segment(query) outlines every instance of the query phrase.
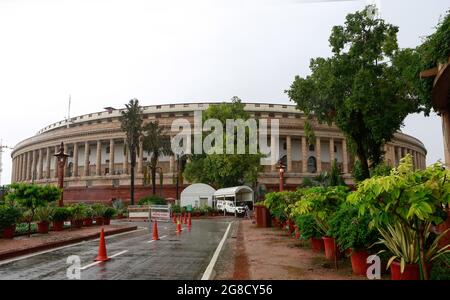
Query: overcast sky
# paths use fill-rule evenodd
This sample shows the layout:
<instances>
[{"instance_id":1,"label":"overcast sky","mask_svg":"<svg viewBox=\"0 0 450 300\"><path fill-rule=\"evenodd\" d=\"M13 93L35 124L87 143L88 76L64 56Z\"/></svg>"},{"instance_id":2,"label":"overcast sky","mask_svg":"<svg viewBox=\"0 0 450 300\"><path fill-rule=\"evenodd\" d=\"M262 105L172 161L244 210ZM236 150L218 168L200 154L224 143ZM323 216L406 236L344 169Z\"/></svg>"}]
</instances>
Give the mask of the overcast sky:
<instances>
[{"instance_id":1,"label":"overcast sky","mask_svg":"<svg viewBox=\"0 0 450 300\"><path fill-rule=\"evenodd\" d=\"M68 96L72 94L72 116L98 111L107 106L119 108L131 98L138 98L143 105L184 102L225 101L236 95L248 102L290 103L283 91L289 87L295 75L307 76L310 57L330 56L328 40L332 26L343 23L347 14L363 8L366 1L339 1L333 2L290 0L162 0L158 1L120 0L40 0L23 1L0 0L0 137L5 145L12 146L33 135L40 129L67 116ZM400 47L413 47L421 43L423 37L432 33L441 16L450 8L450 0L378 0L383 18L400 27L399 40ZM426 118L421 115L407 117L403 131L422 140L428 150L427 162L431 163L443 158L443 148L440 118L436 116ZM9 183L11 175L10 150L4 152L2 183Z\"/></svg>"}]
</instances>

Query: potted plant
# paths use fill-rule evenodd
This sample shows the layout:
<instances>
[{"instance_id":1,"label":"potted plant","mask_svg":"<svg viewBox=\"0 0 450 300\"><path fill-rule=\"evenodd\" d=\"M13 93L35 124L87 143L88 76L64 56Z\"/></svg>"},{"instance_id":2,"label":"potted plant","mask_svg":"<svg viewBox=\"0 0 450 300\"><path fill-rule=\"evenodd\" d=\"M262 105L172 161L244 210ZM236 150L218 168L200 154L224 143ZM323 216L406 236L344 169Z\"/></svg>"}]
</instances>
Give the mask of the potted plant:
<instances>
[{"instance_id":1,"label":"potted plant","mask_svg":"<svg viewBox=\"0 0 450 300\"><path fill-rule=\"evenodd\" d=\"M412 229L407 225L397 221L394 225L389 224L384 228L378 228L382 237L376 244L384 245L391 256L387 264L387 268L391 267L391 280L419 280L421 276L421 272L419 263L421 258L419 251L419 239L416 231ZM442 255L450 252L449 245L443 248L438 247L439 241L450 229L435 237L431 232L431 223L427 223L425 233L425 241L428 245L425 257L426 263L426 268L429 275L434 260ZM387 250L381 250L381 254Z\"/></svg>"},{"instance_id":2,"label":"potted plant","mask_svg":"<svg viewBox=\"0 0 450 300\"><path fill-rule=\"evenodd\" d=\"M91 206L86 205L85 208L85 212L84 210L85 217L83 221L83 225L87 227L89 227L93 225L93 221L94 211Z\"/></svg>"},{"instance_id":3,"label":"potted plant","mask_svg":"<svg viewBox=\"0 0 450 300\"><path fill-rule=\"evenodd\" d=\"M71 220L70 218L71 223L71 227L74 229L79 229L83 226L83 222L85 218L85 209L86 209L85 205L81 204L74 204L69 207L70 214Z\"/></svg>"},{"instance_id":4,"label":"potted plant","mask_svg":"<svg viewBox=\"0 0 450 300\"><path fill-rule=\"evenodd\" d=\"M116 215L117 219L123 219L124 217L124 213L126 209L124 204L122 200L119 199L112 202L112 205L113 207L116 211Z\"/></svg>"},{"instance_id":5,"label":"potted plant","mask_svg":"<svg viewBox=\"0 0 450 300\"><path fill-rule=\"evenodd\" d=\"M110 221L112 217L116 214L116 210L115 209L111 207L106 207L103 213L104 226L105 225L110 225Z\"/></svg>"},{"instance_id":6,"label":"potted plant","mask_svg":"<svg viewBox=\"0 0 450 300\"><path fill-rule=\"evenodd\" d=\"M53 212L53 207L49 206L41 206L43 207L39 207L36 211L36 218L38 221L37 226L38 230L37 230L39 234L47 234L49 231L49 226L52 218Z\"/></svg>"},{"instance_id":7,"label":"potted plant","mask_svg":"<svg viewBox=\"0 0 450 300\"><path fill-rule=\"evenodd\" d=\"M324 234L320 230L316 223L315 218L310 215L306 214L304 215L299 215L296 219L296 223L300 232L300 238L304 240L310 240L311 244L311 247L314 252L323 252L324 248L324 242L322 238L321 238Z\"/></svg>"},{"instance_id":8,"label":"potted plant","mask_svg":"<svg viewBox=\"0 0 450 300\"><path fill-rule=\"evenodd\" d=\"M315 187L304 190L301 201L296 202L292 209L297 215L308 214L313 217L320 232L325 234L322 237L324 242L325 252L325 257L329 260L334 260L341 257L342 253L338 247L334 238L326 235L329 229L329 222L343 202L345 201L349 191L348 187L342 186L332 186L328 187Z\"/></svg>"},{"instance_id":9,"label":"potted plant","mask_svg":"<svg viewBox=\"0 0 450 300\"><path fill-rule=\"evenodd\" d=\"M64 228L64 222L70 219L71 215L69 209L66 207L57 207L53 210L52 219L53 227L52 227L54 231L62 231Z\"/></svg>"},{"instance_id":10,"label":"potted plant","mask_svg":"<svg viewBox=\"0 0 450 300\"><path fill-rule=\"evenodd\" d=\"M438 225L442 223L445 217L444 207L448 206L450 202L450 170L445 169L441 163L437 163L423 170L413 170L411 155L407 155L401 161L399 166L386 176L375 176L360 183L356 191L349 196L348 200L352 203L357 204L361 212L369 214L373 219L373 224L377 226L383 236L383 243L387 248L392 243L398 244L401 238L414 238L406 246L415 248L416 253L413 257L411 251L394 252L389 264L395 267L397 263L401 264L400 271L405 271L407 264L418 264L420 268L420 279L429 279L429 262L435 257L429 253L433 251L433 245L430 241L429 229L430 224ZM447 249L450 245L444 245L443 250ZM413 242L417 242L416 246L411 246ZM391 246L391 253L395 248ZM389 236L394 237L389 240ZM440 236L447 233L443 232Z\"/></svg>"},{"instance_id":11,"label":"potted plant","mask_svg":"<svg viewBox=\"0 0 450 300\"><path fill-rule=\"evenodd\" d=\"M359 275L366 276L367 270L367 259L370 253L368 249L378 240L379 235L377 230L370 226L371 217L367 215L361 216L359 215L358 207L346 203L344 203L329 222L329 228L327 235L335 239L339 248L348 251L351 256L351 262L353 273Z\"/></svg>"},{"instance_id":12,"label":"potted plant","mask_svg":"<svg viewBox=\"0 0 450 300\"><path fill-rule=\"evenodd\" d=\"M104 218L103 218L106 207L104 204L98 203L96 203L92 205L92 208L94 212L94 217L96 225L103 225L104 223Z\"/></svg>"},{"instance_id":13,"label":"potted plant","mask_svg":"<svg viewBox=\"0 0 450 300\"><path fill-rule=\"evenodd\" d=\"M0 231L2 235L3 238L7 239L11 239L13 238L15 234L16 226L17 221L21 218L22 214L20 209L17 206L9 204L2 204L4 205L0 205Z\"/></svg>"}]
</instances>

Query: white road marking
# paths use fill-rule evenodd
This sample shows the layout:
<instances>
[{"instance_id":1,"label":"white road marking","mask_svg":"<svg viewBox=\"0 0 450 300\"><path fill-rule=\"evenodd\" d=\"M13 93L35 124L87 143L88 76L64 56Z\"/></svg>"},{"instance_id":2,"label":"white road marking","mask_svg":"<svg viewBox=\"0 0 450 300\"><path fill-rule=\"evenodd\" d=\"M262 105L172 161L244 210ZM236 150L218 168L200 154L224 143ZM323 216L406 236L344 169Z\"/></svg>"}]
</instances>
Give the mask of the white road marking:
<instances>
[{"instance_id":1,"label":"white road marking","mask_svg":"<svg viewBox=\"0 0 450 300\"><path fill-rule=\"evenodd\" d=\"M168 235L163 235L165 236L160 237L160 240L166 238L167 236ZM155 240L151 240L147 242L148 244L154 242L155 242Z\"/></svg>"},{"instance_id":2,"label":"white road marking","mask_svg":"<svg viewBox=\"0 0 450 300\"><path fill-rule=\"evenodd\" d=\"M212 277L215 265L226 240L232 224L232 222L230 222L226 231L215 252L210 262L210 263L204 273L201 280L210 280Z\"/></svg>"},{"instance_id":3,"label":"white road marking","mask_svg":"<svg viewBox=\"0 0 450 300\"><path fill-rule=\"evenodd\" d=\"M40 255L68 248L73 247L84 244L84 243L97 241L100 239L98 238L96 239L83 241L78 243L68 245L55 248L42 251L22 256L17 257L2 261L0 261L0 266L6 264L13 262L22 260ZM110 238L128 234L138 232L145 230L146 230L146 228L126 232L105 237L105 239L110 239Z\"/></svg>"},{"instance_id":4,"label":"white road marking","mask_svg":"<svg viewBox=\"0 0 450 300\"><path fill-rule=\"evenodd\" d=\"M81 268L79 269L81 270L85 270L89 268L99 264L103 262L99 261L88 265ZM113 258L126 253L128 252L128 250L124 250L124 251L117 253L111 256L109 256L109 258Z\"/></svg>"}]
</instances>

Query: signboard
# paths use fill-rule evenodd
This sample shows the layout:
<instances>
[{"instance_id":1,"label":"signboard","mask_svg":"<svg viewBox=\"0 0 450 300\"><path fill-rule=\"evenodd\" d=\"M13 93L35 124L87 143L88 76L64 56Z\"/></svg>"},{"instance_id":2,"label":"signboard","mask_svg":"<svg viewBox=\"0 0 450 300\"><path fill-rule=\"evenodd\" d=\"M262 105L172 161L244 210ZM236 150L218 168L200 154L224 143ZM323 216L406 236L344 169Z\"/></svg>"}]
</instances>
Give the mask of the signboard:
<instances>
[{"instance_id":1,"label":"signboard","mask_svg":"<svg viewBox=\"0 0 450 300\"><path fill-rule=\"evenodd\" d=\"M134 206L129 206L128 209L129 215L129 219L134 219L143 220L141 219L148 220L149 218L149 211L150 207L147 205L136 205Z\"/></svg>"},{"instance_id":2,"label":"signboard","mask_svg":"<svg viewBox=\"0 0 450 300\"><path fill-rule=\"evenodd\" d=\"M192 205L188 205L186 208L187 212L192 212L192 209L193 211Z\"/></svg>"},{"instance_id":3,"label":"signboard","mask_svg":"<svg viewBox=\"0 0 450 300\"><path fill-rule=\"evenodd\" d=\"M150 219L153 220L165 222L170 222L171 220L171 206L169 205L151 205L150 208Z\"/></svg>"}]
</instances>

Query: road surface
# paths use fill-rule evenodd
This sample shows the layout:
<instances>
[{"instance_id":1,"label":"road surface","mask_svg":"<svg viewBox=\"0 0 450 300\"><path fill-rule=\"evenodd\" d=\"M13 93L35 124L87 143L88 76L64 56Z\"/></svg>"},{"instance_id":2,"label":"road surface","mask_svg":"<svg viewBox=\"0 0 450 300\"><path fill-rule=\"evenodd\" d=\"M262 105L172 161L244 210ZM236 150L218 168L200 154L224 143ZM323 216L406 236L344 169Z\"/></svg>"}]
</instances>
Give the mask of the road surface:
<instances>
[{"instance_id":1,"label":"road surface","mask_svg":"<svg viewBox=\"0 0 450 300\"><path fill-rule=\"evenodd\" d=\"M223 239L229 225L233 222L234 218L222 219L212 219L194 220L190 231L183 224L183 231L181 235L177 235L175 225L171 223L158 223L159 241L152 241L152 232L148 223L142 223L138 230L130 233L107 237L106 240L108 256L112 257L110 261L103 263L95 263L94 259L97 255L99 240L94 240L31 256L8 261L0 262L0 279L9 280L61 280L68 279L66 270L73 265L67 263L68 256L77 255L81 261L81 269L80 276L82 280L157 280L161 279L180 280L194 280L201 279L214 257L219 245Z\"/></svg>"}]
</instances>

